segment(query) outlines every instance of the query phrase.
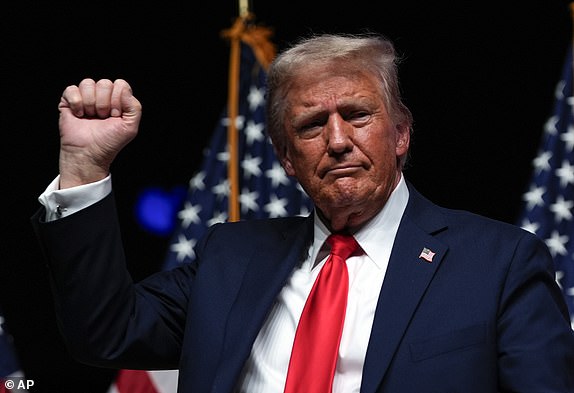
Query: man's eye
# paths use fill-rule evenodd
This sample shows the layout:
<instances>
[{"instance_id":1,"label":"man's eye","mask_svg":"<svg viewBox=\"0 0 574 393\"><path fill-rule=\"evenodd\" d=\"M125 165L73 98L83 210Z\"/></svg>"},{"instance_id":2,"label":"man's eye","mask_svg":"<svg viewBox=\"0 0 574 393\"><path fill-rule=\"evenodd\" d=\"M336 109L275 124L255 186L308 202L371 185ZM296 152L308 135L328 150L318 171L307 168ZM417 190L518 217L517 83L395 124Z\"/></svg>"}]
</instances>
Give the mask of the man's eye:
<instances>
[{"instance_id":1,"label":"man's eye","mask_svg":"<svg viewBox=\"0 0 574 393\"><path fill-rule=\"evenodd\" d=\"M320 127L322 124L318 121L313 121L315 122L310 122L302 126L301 130L305 131L314 129L315 128Z\"/></svg>"},{"instance_id":2,"label":"man's eye","mask_svg":"<svg viewBox=\"0 0 574 393\"><path fill-rule=\"evenodd\" d=\"M324 123L319 121L312 121L314 122L309 122L302 125L296 128L296 132L299 137L304 139L308 139L312 138L321 134L323 129Z\"/></svg>"},{"instance_id":3,"label":"man's eye","mask_svg":"<svg viewBox=\"0 0 574 393\"><path fill-rule=\"evenodd\" d=\"M356 111L358 112L353 112L348 114L345 118L346 121L359 121L368 119L368 118L370 115L371 114L365 111Z\"/></svg>"},{"instance_id":4,"label":"man's eye","mask_svg":"<svg viewBox=\"0 0 574 393\"><path fill-rule=\"evenodd\" d=\"M297 129L298 132L303 133L301 132L306 132L319 128L323 126L325 122L320 119L316 119L314 120L310 120L306 122L299 127Z\"/></svg>"}]
</instances>

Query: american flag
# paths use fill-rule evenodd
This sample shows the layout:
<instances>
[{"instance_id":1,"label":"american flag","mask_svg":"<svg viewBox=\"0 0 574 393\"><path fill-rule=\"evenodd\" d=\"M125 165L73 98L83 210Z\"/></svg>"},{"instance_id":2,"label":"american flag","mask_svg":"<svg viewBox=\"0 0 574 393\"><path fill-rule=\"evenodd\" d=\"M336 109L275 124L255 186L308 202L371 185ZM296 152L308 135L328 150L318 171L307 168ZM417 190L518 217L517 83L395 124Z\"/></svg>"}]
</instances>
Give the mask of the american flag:
<instances>
[{"instance_id":1,"label":"american flag","mask_svg":"<svg viewBox=\"0 0 574 393\"><path fill-rule=\"evenodd\" d=\"M312 202L295 180L287 176L275 155L270 140L266 134L264 118L266 71L257 61L249 45L242 44L238 116L235 121L238 132L238 146L241 220L298 215L307 215L312 209ZM205 152L201 168L190 180L187 198L178 214L179 226L173 235L164 267L170 269L179 265L192 262L195 257L193 248L197 241L212 224L228 220L229 182L227 178L227 164L229 156L227 145L227 128L229 121L226 108L221 115L208 148Z\"/></svg>"},{"instance_id":2,"label":"american flag","mask_svg":"<svg viewBox=\"0 0 574 393\"><path fill-rule=\"evenodd\" d=\"M236 119L236 127L238 134L238 147L241 220L309 214L312 208L312 202L295 180L286 175L274 153L270 140L266 134L264 119L266 72L264 68L257 60L250 46L242 43L241 52L238 115ZM167 270L193 261L195 256L192 248L210 225L228 220L229 183L227 174L229 154L227 144L227 129L229 121L226 107L222 112L209 145L205 152L200 170L190 180L186 197L178 214L178 225L171 238L163 268ZM121 370L108 393L176 393L178 370L154 371Z\"/></svg>"},{"instance_id":3,"label":"american flag","mask_svg":"<svg viewBox=\"0 0 574 393\"><path fill-rule=\"evenodd\" d=\"M433 258L435 254L433 251L425 247L424 247L419 256L419 258L421 258L425 260L430 263L431 263Z\"/></svg>"},{"instance_id":4,"label":"american flag","mask_svg":"<svg viewBox=\"0 0 574 393\"><path fill-rule=\"evenodd\" d=\"M524 208L518 223L523 228L537 235L544 240L554 259L556 271L556 279L561 287L569 308L572 327L574 328L574 175L574 122L573 107L574 103L573 90L573 59L571 46L568 50L561 79L558 83L555 92L555 100L553 112L545 124L540 147L537 155L533 161L533 172L529 189L523 194Z\"/></svg>"}]
</instances>

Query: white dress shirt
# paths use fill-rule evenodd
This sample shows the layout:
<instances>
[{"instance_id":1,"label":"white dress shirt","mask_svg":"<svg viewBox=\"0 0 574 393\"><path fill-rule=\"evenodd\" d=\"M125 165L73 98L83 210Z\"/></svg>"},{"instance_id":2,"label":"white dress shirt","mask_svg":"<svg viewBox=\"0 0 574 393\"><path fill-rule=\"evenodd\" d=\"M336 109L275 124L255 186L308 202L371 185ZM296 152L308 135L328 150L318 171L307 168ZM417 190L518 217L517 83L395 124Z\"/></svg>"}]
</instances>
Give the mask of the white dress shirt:
<instances>
[{"instance_id":1,"label":"white dress shirt","mask_svg":"<svg viewBox=\"0 0 574 393\"><path fill-rule=\"evenodd\" d=\"M402 176L399 184L392 193L384 208L358 232L353 235L364 251L363 255L350 257L347 261L349 277L349 290L345 320L339 351L332 393L347 393L360 392L362 372L380 289L384 279L390 255L399 224L408 200L408 189ZM327 257L328 251L323 246L330 233L316 215L314 221L314 239L307 258L293 273L279 295L267 319L257 337L238 384L237 392L245 393L281 393L284 389L290 355L299 318L312 286ZM73 213L94 203L106 196L111 190L111 176L98 182L65 190L58 190L59 177L55 179L38 199L46 208L46 220L54 220Z\"/></svg>"}]
</instances>

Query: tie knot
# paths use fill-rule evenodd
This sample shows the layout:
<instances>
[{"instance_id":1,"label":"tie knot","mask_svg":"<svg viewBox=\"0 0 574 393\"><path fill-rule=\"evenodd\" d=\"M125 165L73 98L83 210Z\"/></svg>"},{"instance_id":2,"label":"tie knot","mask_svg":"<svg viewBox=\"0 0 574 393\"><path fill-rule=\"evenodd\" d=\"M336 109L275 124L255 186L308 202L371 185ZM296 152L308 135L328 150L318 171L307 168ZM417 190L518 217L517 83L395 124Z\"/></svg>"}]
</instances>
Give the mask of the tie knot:
<instances>
[{"instance_id":1,"label":"tie knot","mask_svg":"<svg viewBox=\"0 0 574 393\"><path fill-rule=\"evenodd\" d=\"M335 254L345 260L352 255L358 255L362 254L362 249L353 236L349 235L337 234L332 234L327 238L327 242L331 245L331 254Z\"/></svg>"}]
</instances>

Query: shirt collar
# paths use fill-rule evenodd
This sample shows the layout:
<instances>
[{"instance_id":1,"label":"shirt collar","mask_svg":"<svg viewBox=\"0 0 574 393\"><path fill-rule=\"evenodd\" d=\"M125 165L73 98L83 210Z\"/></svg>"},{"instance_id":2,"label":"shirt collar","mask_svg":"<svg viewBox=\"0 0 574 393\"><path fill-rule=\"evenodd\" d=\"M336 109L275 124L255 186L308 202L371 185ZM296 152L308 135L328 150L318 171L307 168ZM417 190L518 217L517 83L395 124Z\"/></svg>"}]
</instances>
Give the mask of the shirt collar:
<instances>
[{"instance_id":1,"label":"shirt collar","mask_svg":"<svg viewBox=\"0 0 574 393\"><path fill-rule=\"evenodd\" d=\"M358 231L353 235L368 257L380 268L386 266L398 228L409 198L409 190L401 173L401 179L391 194L383 209ZM314 215L314 239L309 254L310 268L325 256L322 247L330 232L320 219L315 210Z\"/></svg>"}]
</instances>

